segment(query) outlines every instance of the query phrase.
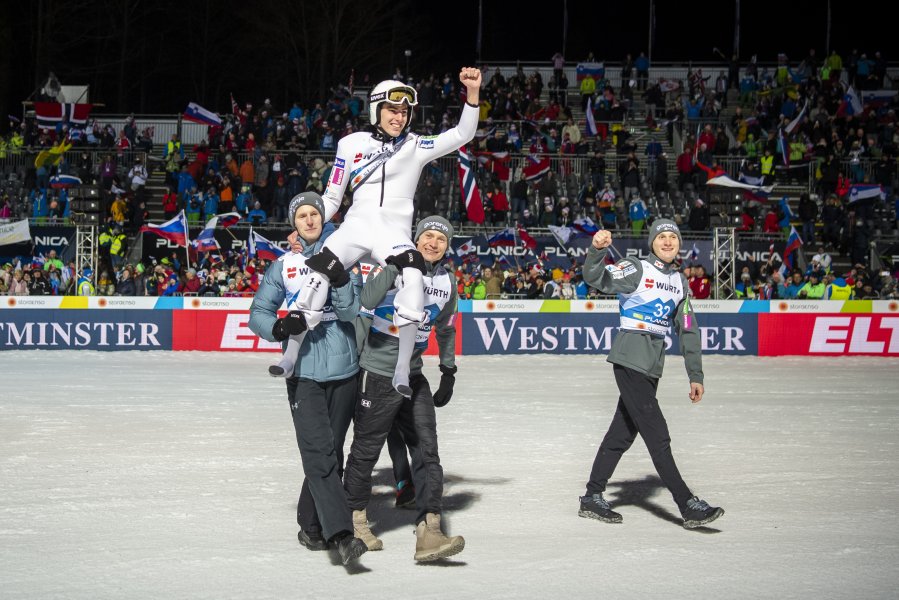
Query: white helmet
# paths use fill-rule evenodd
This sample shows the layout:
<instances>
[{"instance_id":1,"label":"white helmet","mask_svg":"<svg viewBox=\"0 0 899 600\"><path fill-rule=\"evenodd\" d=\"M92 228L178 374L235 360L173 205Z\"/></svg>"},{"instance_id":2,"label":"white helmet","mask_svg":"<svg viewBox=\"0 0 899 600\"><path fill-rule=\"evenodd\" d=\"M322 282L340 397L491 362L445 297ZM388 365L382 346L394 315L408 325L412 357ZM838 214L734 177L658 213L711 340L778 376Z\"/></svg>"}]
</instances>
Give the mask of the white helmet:
<instances>
[{"instance_id":1,"label":"white helmet","mask_svg":"<svg viewBox=\"0 0 899 600\"><path fill-rule=\"evenodd\" d=\"M369 112L371 124L377 127L379 124L379 119L380 107L385 101L395 105L399 105L406 103L409 108L409 115L405 130L410 126L412 118L412 108L418 104L417 93L415 88L396 80L385 80L376 85L371 91L369 97Z\"/></svg>"}]
</instances>

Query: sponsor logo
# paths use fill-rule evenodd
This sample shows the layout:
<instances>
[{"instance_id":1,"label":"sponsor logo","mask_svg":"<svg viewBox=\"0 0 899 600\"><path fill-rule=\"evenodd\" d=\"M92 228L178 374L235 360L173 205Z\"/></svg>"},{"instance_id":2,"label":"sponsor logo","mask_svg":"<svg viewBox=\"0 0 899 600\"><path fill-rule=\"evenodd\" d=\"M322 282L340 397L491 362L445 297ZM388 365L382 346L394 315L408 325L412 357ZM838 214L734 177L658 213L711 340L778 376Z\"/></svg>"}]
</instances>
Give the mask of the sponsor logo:
<instances>
[{"instance_id":1,"label":"sponsor logo","mask_svg":"<svg viewBox=\"0 0 899 600\"><path fill-rule=\"evenodd\" d=\"M335 160L334 167L342 169L345 168L345 160L342 158L336 158Z\"/></svg>"},{"instance_id":2,"label":"sponsor logo","mask_svg":"<svg viewBox=\"0 0 899 600\"><path fill-rule=\"evenodd\" d=\"M599 328L580 326L565 326L553 325L540 327L534 326L518 326L519 318L489 317L485 318L475 317L474 321L485 349L489 352L495 352L512 350L545 352L560 351L610 351L614 332L618 327Z\"/></svg>"},{"instance_id":3,"label":"sponsor logo","mask_svg":"<svg viewBox=\"0 0 899 600\"><path fill-rule=\"evenodd\" d=\"M665 265L661 261L657 260L655 260L654 259L653 264L657 269L663 269Z\"/></svg>"},{"instance_id":4,"label":"sponsor logo","mask_svg":"<svg viewBox=\"0 0 899 600\"><path fill-rule=\"evenodd\" d=\"M440 288L424 286L424 293L434 297L448 299L449 297L449 292Z\"/></svg>"},{"instance_id":5,"label":"sponsor logo","mask_svg":"<svg viewBox=\"0 0 899 600\"><path fill-rule=\"evenodd\" d=\"M816 317L812 334L808 349L808 353L871 354L899 354L899 317L847 316L835 316L833 317Z\"/></svg>"},{"instance_id":6,"label":"sponsor logo","mask_svg":"<svg viewBox=\"0 0 899 600\"><path fill-rule=\"evenodd\" d=\"M644 283L645 288L651 288L655 285L655 281L653 279L649 279L647 278Z\"/></svg>"},{"instance_id":7,"label":"sponsor logo","mask_svg":"<svg viewBox=\"0 0 899 600\"><path fill-rule=\"evenodd\" d=\"M260 338L248 328L249 313L232 313L227 315L223 326L218 350L281 350L280 343L267 341Z\"/></svg>"},{"instance_id":8,"label":"sponsor logo","mask_svg":"<svg viewBox=\"0 0 899 600\"><path fill-rule=\"evenodd\" d=\"M655 288L670 292L676 292L680 291L678 287L671 284L667 282L659 281L655 283Z\"/></svg>"},{"instance_id":9,"label":"sponsor logo","mask_svg":"<svg viewBox=\"0 0 899 600\"><path fill-rule=\"evenodd\" d=\"M386 92L381 92L374 94L370 95L370 102L377 102L385 99L386 97Z\"/></svg>"},{"instance_id":10,"label":"sponsor logo","mask_svg":"<svg viewBox=\"0 0 899 600\"><path fill-rule=\"evenodd\" d=\"M425 149L434 149L434 139L422 138L418 142L418 147Z\"/></svg>"},{"instance_id":11,"label":"sponsor logo","mask_svg":"<svg viewBox=\"0 0 899 600\"><path fill-rule=\"evenodd\" d=\"M295 267L289 267L287 270L287 275L288 279L292 279L296 277L297 273L297 268Z\"/></svg>"},{"instance_id":12,"label":"sponsor logo","mask_svg":"<svg viewBox=\"0 0 899 600\"><path fill-rule=\"evenodd\" d=\"M68 238L61 236L36 236L34 238L34 244L41 246L68 246L69 244Z\"/></svg>"},{"instance_id":13,"label":"sponsor logo","mask_svg":"<svg viewBox=\"0 0 899 600\"><path fill-rule=\"evenodd\" d=\"M27 348L32 347L69 347L76 348L89 346L107 348L161 348L159 324L145 322L85 322L28 322L19 324L12 322L0 322L0 346Z\"/></svg>"},{"instance_id":14,"label":"sponsor logo","mask_svg":"<svg viewBox=\"0 0 899 600\"><path fill-rule=\"evenodd\" d=\"M345 171L341 168L337 168L335 167L333 171L331 179L331 183L335 185L341 185L343 181Z\"/></svg>"},{"instance_id":15,"label":"sponsor logo","mask_svg":"<svg viewBox=\"0 0 899 600\"><path fill-rule=\"evenodd\" d=\"M363 154L362 153L358 153L356 154L355 155L353 161L354 164L359 162L362 160L363 156Z\"/></svg>"},{"instance_id":16,"label":"sponsor logo","mask_svg":"<svg viewBox=\"0 0 899 600\"><path fill-rule=\"evenodd\" d=\"M366 408L370 408L371 406L371 401L366 399L361 399L360 402L361 405Z\"/></svg>"},{"instance_id":17,"label":"sponsor logo","mask_svg":"<svg viewBox=\"0 0 899 600\"><path fill-rule=\"evenodd\" d=\"M734 326L724 326L722 327L700 327L701 344L702 350L741 351L745 351L746 347L743 341L744 331L742 328Z\"/></svg>"}]
</instances>

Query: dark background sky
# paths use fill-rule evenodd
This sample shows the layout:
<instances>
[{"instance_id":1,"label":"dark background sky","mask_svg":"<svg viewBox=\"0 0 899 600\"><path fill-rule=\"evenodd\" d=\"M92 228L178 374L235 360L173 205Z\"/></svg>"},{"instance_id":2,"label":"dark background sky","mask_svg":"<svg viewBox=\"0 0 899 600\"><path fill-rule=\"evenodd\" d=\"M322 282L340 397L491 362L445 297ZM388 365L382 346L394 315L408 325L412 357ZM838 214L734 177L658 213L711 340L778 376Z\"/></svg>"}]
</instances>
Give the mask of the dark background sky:
<instances>
[{"instance_id":1,"label":"dark background sky","mask_svg":"<svg viewBox=\"0 0 899 600\"><path fill-rule=\"evenodd\" d=\"M34 0L5 4L6 17L0 23L0 113L22 114L21 104L52 69L64 84L90 84L92 102L104 103L101 113L176 113L193 100L213 110L227 111L229 91L240 100L259 101L270 96L279 107L296 98L306 104L326 98L328 87L347 80L352 68L359 83L367 73L375 81L391 76L394 67L406 68L405 48L411 50L410 71L414 77L453 71L476 60L478 0L443 2L403 0L154 0ZM761 62L773 62L784 51L795 65L813 48L823 57L827 40L827 2L742 1L740 59L756 54ZM556 50L562 50L564 2L545 0L533 9L523 2L483 0L482 61L489 65L519 61L547 63ZM568 0L568 39L563 53L570 63L583 60L591 49L598 59L614 63L648 49L649 0L614 2ZM713 46L729 55L734 49L734 0L678 2L657 0L653 62L714 61ZM853 47L870 54L879 49L888 59L897 57L895 20L885 17L884 8L848 2L832 2L830 46L845 56Z\"/></svg>"}]
</instances>

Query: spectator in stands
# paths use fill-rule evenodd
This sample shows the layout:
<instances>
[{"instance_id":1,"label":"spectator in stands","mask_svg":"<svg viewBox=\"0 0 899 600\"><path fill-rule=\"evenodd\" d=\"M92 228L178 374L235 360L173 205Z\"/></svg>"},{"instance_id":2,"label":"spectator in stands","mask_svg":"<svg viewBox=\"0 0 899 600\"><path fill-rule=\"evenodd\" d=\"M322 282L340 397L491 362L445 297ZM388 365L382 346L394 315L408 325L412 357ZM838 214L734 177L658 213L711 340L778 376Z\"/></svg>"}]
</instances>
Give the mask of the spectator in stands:
<instances>
[{"instance_id":1,"label":"spectator in stands","mask_svg":"<svg viewBox=\"0 0 899 600\"><path fill-rule=\"evenodd\" d=\"M50 283L40 268L35 268L30 271L31 275L31 281L28 286L28 295L35 296L42 296L51 295L52 291Z\"/></svg>"},{"instance_id":2,"label":"spectator in stands","mask_svg":"<svg viewBox=\"0 0 899 600\"><path fill-rule=\"evenodd\" d=\"M502 186L499 182L493 183L493 190L488 195L491 205L492 221L494 225L502 225L507 224L509 212L509 202L507 197L503 190ZM432 214L430 211L425 214Z\"/></svg>"},{"instance_id":3,"label":"spectator in stands","mask_svg":"<svg viewBox=\"0 0 899 600\"><path fill-rule=\"evenodd\" d=\"M512 200L512 213L514 218L523 220L523 214L525 210L529 208L528 200L529 186L526 176L522 169L518 180L513 184L511 192Z\"/></svg>"},{"instance_id":4,"label":"spectator in stands","mask_svg":"<svg viewBox=\"0 0 899 600\"><path fill-rule=\"evenodd\" d=\"M834 249L838 247L840 242L841 231L844 225L844 213L839 199L835 194L831 194L828 198L821 215L823 226L822 239L826 248Z\"/></svg>"},{"instance_id":5,"label":"spectator in stands","mask_svg":"<svg viewBox=\"0 0 899 600\"><path fill-rule=\"evenodd\" d=\"M114 296L133 296L137 295L135 281L132 275L132 270L127 266L122 270L115 288Z\"/></svg>"},{"instance_id":6,"label":"spectator in stands","mask_svg":"<svg viewBox=\"0 0 899 600\"><path fill-rule=\"evenodd\" d=\"M182 295L198 295L198 293L202 284L201 280L197 276L197 270L190 268L186 271L184 281L180 283L178 290Z\"/></svg>"},{"instance_id":7,"label":"spectator in stands","mask_svg":"<svg viewBox=\"0 0 899 600\"><path fill-rule=\"evenodd\" d=\"M702 199L698 197L694 199L693 206L690 211L688 219L688 226L691 231L708 231L710 226L710 212L708 207Z\"/></svg>"},{"instance_id":8,"label":"spectator in stands","mask_svg":"<svg viewBox=\"0 0 899 600\"><path fill-rule=\"evenodd\" d=\"M262 208L260 201L255 201L253 210L248 214L247 219L248 222L253 225L262 225L267 223L267 214Z\"/></svg>"},{"instance_id":9,"label":"spectator in stands","mask_svg":"<svg viewBox=\"0 0 899 600\"><path fill-rule=\"evenodd\" d=\"M562 282L564 277L564 273L561 269L557 268L552 270L551 276L551 280L546 282L543 287L542 296L545 299L561 299L562 289Z\"/></svg>"},{"instance_id":10,"label":"spectator in stands","mask_svg":"<svg viewBox=\"0 0 899 600\"><path fill-rule=\"evenodd\" d=\"M14 296L22 296L29 295L28 285L24 278L24 271L18 267L13 273L12 277L9 281L7 295Z\"/></svg>"},{"instance_id":11,"label":"spectator in stands","mask_svg":"<svg viewBox=\"0 0 899 600\"><path fill-rule=\"evenodd\" d=\"M632 152L626 156L626 161L622 163L620 174L619 172L621 184L624 190L624 195L623 200L628 202L631 198L639 195L640 178L639 161Z\"/></svg>"},{"instance_id":12,"label":"spectator in stands","mask_svg":"<svg viewBox=\"0 0 899 600\"><path fill-rule=\"evenodd\" d=\"M697 299L706 299L710 297L711 293L711 279L706 274L703 265L697 265L693 267L691 275L688 282L692 296Z\"/></svg>"},{"instance_id":13,"label":"spectator in stands","mask_svg":"<svg viewBox=\"0 0 899 600\"><path fill-rule=\"evenodd\" d=\"M536 218L529 209L525 208L522 212L520 223L523 227L527 228L536 227L538 223Z\"/></svg>"},{"instance_id":14,"label":"spectator in stands","mask_svg":"<svg viewBox=\"0 0 899 600\"><path fill-rule=\"evenodd\" d=\"M805 284L799 291L797 298L802 299L819 300L823 298L825 291L825 286L823 282L823 273L819 271L814 271L808 275L808 280Z\"/></svg>"},{"instance_id":15,"label":"spectator in stands","mask_svg":"<svg viewBox=\"0 0 899 600\"><path fill-rule=\"evenodd\" d=\"M685 146L684 150L678 157L676 163L676 167L678 174L678 191L684 191L684 188L687 183L693 183L694 161L693 153L691 148Z\"/></svg>"},{"instance_id":16,"label":"spectator in stands","mask_svg":"<svg viewBox=\"0 0 899 600\"><path fill-rule=\"evenodd\" d=\"M648 210L645 203L643 201L638 195L631 198L628 210L632 233L638 236L641 235L644 226L648 215Z\"/></svg>"}]
</instances>

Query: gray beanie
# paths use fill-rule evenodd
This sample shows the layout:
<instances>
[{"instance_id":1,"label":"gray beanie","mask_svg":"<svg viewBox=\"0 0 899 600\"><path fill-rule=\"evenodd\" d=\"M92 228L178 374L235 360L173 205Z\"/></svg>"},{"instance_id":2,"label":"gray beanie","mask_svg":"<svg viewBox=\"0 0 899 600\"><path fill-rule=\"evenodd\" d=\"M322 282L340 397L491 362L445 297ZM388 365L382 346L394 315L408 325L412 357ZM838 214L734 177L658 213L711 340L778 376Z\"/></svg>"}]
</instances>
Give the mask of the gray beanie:
<instances>
[{"instance_id":1,"label":"gray beanie","mask_svg":"<svg viewBox=\"0 0 899 600\"><path fill-rule=\"evenodd\" d=\"M683 241L680 230L675 222L669 219L664 218L660 218L653 221L649 229L648 245L650 250L652 250L654 239L661 233L667 231L673 232L677 235L681 248L683 245Z\"/></svg>"},{"instance_id":2,"label":"gray beanie","mask_svg":"<svg viewBox=\"0 0 899 600\"><path fill-rule=\"evenodd\" d=\"M323 200L319 194L311 191L307 191L294 196L290 202L287 214L287 223L295 228L295 215L301 206L305 205L309 205L316 209L324 221L325 215L325 209Z\"/></svg>"},{"instance_id":3,"label":"gray beanie","mask_svg":"<svg viewBox=\"0 0 899 600\"><path fill-rule=\"evenodd\" d=\"M417 226L414 240L416 243L422 234L428 230L434 230L442 233L447 237L447 241L450 242L454 235L454 229L451 223L446 219L437 215L433 215L421 219Z\"/></svg>"}]
</instances>

